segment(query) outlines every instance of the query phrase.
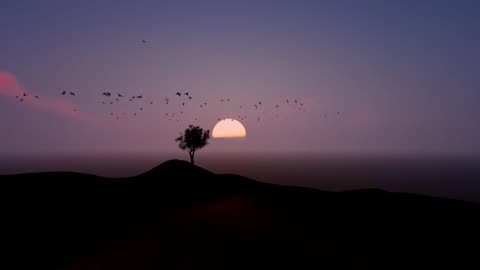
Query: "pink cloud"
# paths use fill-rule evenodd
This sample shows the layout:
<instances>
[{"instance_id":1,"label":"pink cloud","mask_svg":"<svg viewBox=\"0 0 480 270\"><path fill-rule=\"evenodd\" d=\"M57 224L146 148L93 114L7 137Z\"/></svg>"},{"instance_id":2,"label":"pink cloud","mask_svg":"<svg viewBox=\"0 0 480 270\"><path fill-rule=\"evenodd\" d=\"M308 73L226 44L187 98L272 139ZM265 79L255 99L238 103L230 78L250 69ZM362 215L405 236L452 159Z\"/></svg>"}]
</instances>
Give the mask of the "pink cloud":
<instances>
[{"instance_id":1,"label":"pink cloud","mask_svg":"<svg viewBox=\"0 0 480 270\"><path fill-rule=\"evenodd\" d=\"M22 88L18 83L14 75L10 73L6 72L0 72L0 94L8 96L15 96L20 95L23 93Z\"/></svg>"},{"instance_id":2,"label":"pink cloud","mask_svg":"<svg viewBox=\"0 0 480 270\"><path fill-rule=\"evenodd\" d=\"M18 96L18 99L24 98L22 104L29 106L29 107L63 115L69 117L80 120L93 120L92 116L79 111L79 106L68 100L57 97L38 95L39 99L34 97L36 94L30 90L27 91L18 81L12 73L0 71L0 94L5 96L12 97ZM28 97L23 97L24 92L28 94Z\"/></svg>"}]
</instances>

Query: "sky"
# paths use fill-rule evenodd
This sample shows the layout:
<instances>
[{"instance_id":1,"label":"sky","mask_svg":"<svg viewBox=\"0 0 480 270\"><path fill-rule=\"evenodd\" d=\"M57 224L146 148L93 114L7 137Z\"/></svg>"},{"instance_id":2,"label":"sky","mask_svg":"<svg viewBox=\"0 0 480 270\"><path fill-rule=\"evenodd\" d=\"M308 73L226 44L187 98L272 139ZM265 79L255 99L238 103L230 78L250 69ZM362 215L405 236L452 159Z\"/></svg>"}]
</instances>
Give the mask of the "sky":
<instances>
[{"instance_id":1,"label":"sky","mask_svg":"<svg viewBox=\"0 0 480 270\"><path fill-rule=\"evenodd\" d=\"M110 0L98 1L32 1L2 1L0 14L0 156L90 153L167 153L180 151L174 140L190 123L211 130L219 118L234 118L243 122L248 136L243 139L212 139L203 152L285 152L433 155L480 154L480 22L480 3L476 1L409 0L395 1L260 1L148 1L144 0L126 1ZM188 92L192 99L185 95L176 96L176 91ZM128 100L134 95L143 95L142 99ZM112 92L112 97L101 96L106 91Z\"/></svg>"}]
</instances>

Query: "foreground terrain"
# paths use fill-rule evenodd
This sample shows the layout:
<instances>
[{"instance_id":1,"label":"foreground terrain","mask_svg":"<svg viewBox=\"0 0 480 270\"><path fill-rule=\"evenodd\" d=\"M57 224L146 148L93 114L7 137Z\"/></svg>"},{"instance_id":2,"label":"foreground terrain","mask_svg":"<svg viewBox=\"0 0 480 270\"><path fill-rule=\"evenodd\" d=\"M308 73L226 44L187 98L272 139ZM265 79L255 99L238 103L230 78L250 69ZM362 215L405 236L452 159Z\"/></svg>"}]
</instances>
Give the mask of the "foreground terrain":
<instances>
[{"instance_id":1,"label":"foreground terrain","mask_svg":"<svg viewBox=\"0 0 480 270\"><path fill-rule=\"evenodd\" d=\"M313 189L265 184L235 175L217 175L183 161L171 160L141 175L125 179L102 178L90 175L63 172L1 176L2 249L4 257L1 268L36 269L263 269L282 268L369 269L391 269L448 267L456 269L480 269L480 206L474 203L409 194L393 193L377 190L361 190L345 192L326 192Z\"/></svg>"}]
</instances>

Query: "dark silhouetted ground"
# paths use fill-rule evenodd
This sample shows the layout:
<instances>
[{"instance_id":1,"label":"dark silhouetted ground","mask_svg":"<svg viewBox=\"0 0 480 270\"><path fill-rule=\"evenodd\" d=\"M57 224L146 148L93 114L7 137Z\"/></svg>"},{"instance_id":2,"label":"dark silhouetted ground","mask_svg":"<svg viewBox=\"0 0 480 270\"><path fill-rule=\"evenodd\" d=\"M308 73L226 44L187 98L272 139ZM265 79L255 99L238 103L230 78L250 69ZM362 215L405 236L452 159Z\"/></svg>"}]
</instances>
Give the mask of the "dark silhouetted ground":
<instances>
[{"instance_id":1,"label":"dark silhouetted ground","mask_svg":"<svg viewBox=\"0 0 480 270\"><path fill-rule=\"evenodd\" d=\"M440 267L454 269L480 269L480 205L468 202L409 194L384 192L380 190L362 190L346 192L326 192L313 189L265 184L235 175L217 175L179 160L171 160L142 175L126 179L113 179L73 173L48 173L1 176L2 254L1 269L274 269L279 268L302 269L432 269Z\"/></svg>"}]
</instances>

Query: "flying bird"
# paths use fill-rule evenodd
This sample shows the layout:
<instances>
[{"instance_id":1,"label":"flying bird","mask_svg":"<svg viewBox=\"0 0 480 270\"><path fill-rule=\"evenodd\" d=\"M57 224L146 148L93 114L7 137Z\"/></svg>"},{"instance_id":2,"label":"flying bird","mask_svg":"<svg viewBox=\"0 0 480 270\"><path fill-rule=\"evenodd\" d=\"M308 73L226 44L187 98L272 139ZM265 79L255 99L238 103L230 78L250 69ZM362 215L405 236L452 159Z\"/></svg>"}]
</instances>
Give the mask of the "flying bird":
<instances>
[{"instance_id":1,"label":"flying bird","mask_svg":"<svg viewBox=\"0 0 480 270\"><path fill-rule=\"evenodd\" d=\"M142 99L143 97L144 96L140 95L136 97L139 99Z\"/></svg>"},{"instance_id":2,"label":"flying bird","mask_svg":"<svg viewBox=\"0 0 480 270\"><path fill-rule=\"evenodd\" d=\"M29 95L27 93L23 93L24 98L25 97Z\"/></svg>"},{"instance_id":3,"label":"flying bird","mask_svg":"<svg viewBox=\"0 0 480 270\"><path fill-rule=\"evenodd\" d=\"M72 96L75 96L75 93L74 92L70 92L71 97Z\"/></svg>"},{"instance_id":4,"label":"flying bird","mask_svg":"<svg viewBox=\"0 0 480 270\"><path fill-rule=\"evenodd\" d=\"M62 95L66 95L66 91L64 91L60 94Z\"/></svg>"},{"instance_id":5,"label":"flying bird","mask_svg":"<svg viewBox=\"0 0 480 270\"><path fill-rule=\"evenodd\" d=\"M180 97L181 95L181 93L180 92L176 92L176 95Z\"/></svg>"},{"instance_id":6,"label":"flying bird","mask_svg":"<svg viewBox=\"0 0 480 270\"><path fill-rule=\"evenodd\" d=\"M35 95L34 97L37 99L39 99L39 96Z\"/></svg>"},{"instance_id":7,"label":"flying bird","mask_svg":"<svg viewBox=\"0 0 480 270\"><path fill-rule=\"evenodd\" d=\"M123 97L123 95L119 93L117 93L118 97Z\"/></svg>"},{"instance_id":8,"label":"flying bird","mask_svg":"<svg viewBox=\"0 0 480 270\"><path fill-rule=\"evenodd\" d=\"M190 101L192 98L190 95L189 97Z\"/></svg>"},{"instance_id":9,"label":"flying bird","mask_svg":"<svg viewBox=\"0 0 480 270\"><path fill-rule=\"evenodd\" d=\"M184 95L189 96L189 93L187 92L185 92Z\"/></svg>"}]
</instances>

